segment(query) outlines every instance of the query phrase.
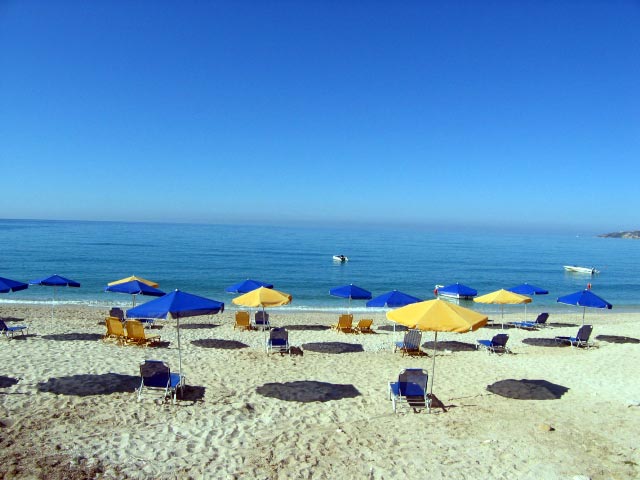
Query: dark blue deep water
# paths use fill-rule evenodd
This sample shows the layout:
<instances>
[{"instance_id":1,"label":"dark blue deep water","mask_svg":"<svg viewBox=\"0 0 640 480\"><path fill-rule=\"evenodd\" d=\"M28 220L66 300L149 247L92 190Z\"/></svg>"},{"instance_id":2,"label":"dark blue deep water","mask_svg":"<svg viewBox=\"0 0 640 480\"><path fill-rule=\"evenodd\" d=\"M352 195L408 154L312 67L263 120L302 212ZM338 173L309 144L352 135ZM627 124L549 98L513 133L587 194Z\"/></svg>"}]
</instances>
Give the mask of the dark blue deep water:
<instances>
[{"instance_id":1,"label":"dark blue deep water","mask_svg":"<svg viewBox=\"0 0 640 480\"><path fill-rule=\"evenodd\" d=\"M270 282L278 289L293 294L291 309L339 310L346 305L345 300L328 296L329 288L353 283L373 292L374 297L394 288L424 299L432 299L434 285L461 282L478 290L480 294L526 282L548 289L551 294L536 297L533 305L548 308L571 308L556 304L556 297L584 289L589 282L594 292L614 304L614 309L640 309L640 241L556 234L552 235L469 233L443 233L406 229L324 228L50 221L0 220L0 242L2 246L0 276L27 281L56 273L80 282L80 289L57 289L57 298L67 303L102 305L129 302L127 296L103 292L107 282L133 274L157 281L165 292L176 288L229 303L233 296L224 292L224 288L248 277ZM49 302L52 297L52 288L32 286L28 290L0 295L0 302ZM564 264L595 266L602 272L594 276L564 273ZM351 260L345 264L333 263L332 254L346 254ZM353 301L352 310L364 309L364 302Z\"/></svg>"}]
</instances>

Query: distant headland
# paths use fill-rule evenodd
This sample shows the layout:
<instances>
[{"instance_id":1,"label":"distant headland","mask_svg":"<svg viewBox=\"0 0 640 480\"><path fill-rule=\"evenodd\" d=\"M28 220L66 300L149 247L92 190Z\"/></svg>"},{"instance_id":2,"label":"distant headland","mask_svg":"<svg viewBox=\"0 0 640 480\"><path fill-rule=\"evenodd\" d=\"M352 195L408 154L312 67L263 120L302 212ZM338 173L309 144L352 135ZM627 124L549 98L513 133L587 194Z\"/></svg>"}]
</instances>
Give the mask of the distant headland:
<instances>
[{"instance_id":1,"label":"distant headland","mask_svg":"<svg viewBox=\"0 0 640 480\"><path fill-rule=\"evenodd\" d=\"M611 238L617 238L636 239L640 239L640 230L636 230L638 231L625 231L617 232L602 234L598 235L598 237Z\"/></svg>"}]
</instances>

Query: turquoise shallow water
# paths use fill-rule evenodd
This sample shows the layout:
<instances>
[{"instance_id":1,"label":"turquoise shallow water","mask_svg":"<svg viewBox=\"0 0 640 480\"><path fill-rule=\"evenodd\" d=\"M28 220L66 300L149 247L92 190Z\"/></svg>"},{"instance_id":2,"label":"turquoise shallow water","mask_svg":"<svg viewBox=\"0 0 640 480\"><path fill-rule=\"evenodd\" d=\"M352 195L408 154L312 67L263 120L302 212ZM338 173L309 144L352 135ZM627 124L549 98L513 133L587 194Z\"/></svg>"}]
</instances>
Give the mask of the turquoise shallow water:
<instances>
[{"instance_id":1,"label":"turquoise shallow water","mask_svg":"<svg viewBox=\"0 0 640 480\"><path fill-rule=\"evenodd\" d=\"M561 235L443 233L415 230L351 229L87 222L0 220L0 241L3 246L0 276L26 281L56 273L81 282L80 289L57 289L57 298L64 302L98 305L129 302L126 296L103 292L107 282L134 274L157 281L165 292L176 288L229 303L234 296L223 291L226 287L248 277L270 282L278 289L293 294L292 309L339 310L347 305L346 301L328 294L330 288L350 283L356 284L379 295L395 288L421 298L432 299L434 285L460 282L477 289L480 294L526 282L548 289L551 294L534 298L534 307L570 309L556 303L556 298L584 288L591 282L593 291L613 304L615 309L640 310L640 241ZM52 288L33 286L25 291L0 295L0 302L51 302ZM595 276L564 273L564 264L595 266L603 272ZM346 254L351 260L344 264L332 262L332 254ZM365 310L363 301L353 301L351 310ZM485 308L471 302L471 308Z\"/></svg>"}]
</instances>

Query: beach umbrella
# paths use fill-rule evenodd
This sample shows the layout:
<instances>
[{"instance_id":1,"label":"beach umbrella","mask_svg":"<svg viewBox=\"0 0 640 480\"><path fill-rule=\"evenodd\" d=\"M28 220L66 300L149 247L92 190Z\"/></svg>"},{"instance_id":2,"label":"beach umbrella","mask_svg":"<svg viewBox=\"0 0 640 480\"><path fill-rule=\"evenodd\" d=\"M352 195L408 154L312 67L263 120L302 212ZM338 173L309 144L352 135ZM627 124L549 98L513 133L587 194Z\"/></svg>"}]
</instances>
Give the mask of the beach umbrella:
<instances>
[{"instance_id":1,"label":"beach umbrella","mask_svg":"<svg viewBox=\"0 0 640 480\"><path fill-rule=\"evenodd\" d=\"M226 292L231 293L242 293L242 294L250 292L258 288L263 287L271 289L275 286L273 284L269 284L258 280L251 279L247 279L235 284L230 286L225 289Z\"/></svg>"},{"instance_id":2,"label":"beach umbrella","mask_svg":"<svg viewBox=\"0 0 640 480\"><path fill-rule=\"evenodd\" d=\"M132 275L133 276L128 277L108 283L107 285L109 286L118 285L116 284L126 283L134 281L138 281L154 288L158 288L159 284L153 281Z\"/></svg>"},{"instance_id":3,"label":"beach umbrella","mask_svg":"<svg viewBox=\"0 0 640 480\"><path fill-rule=\"evenodd\" d=\"M590 289L585 289L585 290L557 298L557 302L560 303L577 306L583 308L582 324L584 325L586 308L612 309L612 304L603 299L595 294Z\"/></svg>"},{"instance_id":4,"label":"beach umbrella","mask_svg":"<svg viewBox=\"0 0 640 480\"><path fill-rule=\"evenodd\" d=\"M455 304L437 299L407 305L398 309L389 311L386 315L388 319L406 326L411 329L418 329L424 331L433 331L435 334L430 393L432 393L435 370L435 361L437 346L437 332L451 332L462 333L474 331L486 324L488 319L485 315Z\"/></svg>"},{"instance_id":5,"label":"beach umbrella","mask_svg":"<svg viewBox=\"0 0 640 480\"><path fill-rule=\"evenodd\" d=\"M549 291L545 289L526 283L522 284L508 289L506 290L522 295L526 296L541 295L545 295L549 293ZM527 311L527 305L525 302L525 311L524 320L526 323Z\"/></svg>"},{"instance_id":6,"label":"beach umbrella","mask_svg":"<svg viewBox=\"0 0 640 480\"><path fill-rule=\"evenodd\" d=\"M437 288L438 295L449 297L466 299L474 297L478 294L477 290L467 286L459 283L455 283L447 286Z\"/></svg>"},{"instance_id":7,"label":"beach umbrella","mask_svg":"<svg viewBox=\"0 0 640 480\"><path fill-rule=\"evenodd\" d=\"M292 295L266 287L260 287L237 297L232 300L234 304L247 307L262 308L264 316L265 307L275 307L289 304L292 300Z\"/></svg>"},{"instance_id":8,"label":"beach umbrella","mask_svg":"<svg viewBox=\"0 0 640 480\"><path fill-rule=\"evenodd\" d=\"M224 303L196 295L181 291L176 289L175 291L126 311L127 318L149 318L164 319L168 316L176 320L177 330L177 338L179 358L179 372L182 384L182 370L181 355L180 332L180 318L215 314L224 311Z\"/></svg>"},{"instance_id":9,"label":"beach umbrella","mask_svg":"<svg viewBox=\"0 0 640 480\"><path fill-rule=\"evenodd\" d=\"M393 290L369 300L366 304L367 307L374 307L395 308L422 301L422 300L397 290ZM395 333L395 322L393 328Z\"/></svg>"},{"instance_id":10,"label":"beach umbrella","mask_svg":"<svg viewBox=\"0 0 640 480\"><path fill-rule=\"evenodd\" d=\"M364 289L353 284L343 286L334 288L330 290L330 295L349 299L349 309L350 311L351 300L354 299L363 300L367 300L372 298L372 293Z\"/></svg>"},{"instance_id":11,"label":"beach umbrella","mask_svg":"<svg viewBox=\"0 0 640 480\"><path fill-rule=\"evenodd\" d=\"M491 304L497 304L501 305L501 318L502 328L504 328L504 305L524 304L529 303L532 301L529 297L512 292L504 289L502 289L474 298L473 301L478 303Z\"/></svg>"},{"instance_id":12,"label":"beach umbrella","mask_svg":"<svg viewBox=\"0 0 640 480\"><path fill-rule=\"evenodd\" d=\"M2 277L0 277L0 293L4 293L20 291L28 288L28 284L21 282Z\"/></svg>"},{"instance_id":13,"label":"beach umbrella","mask_svg":"<svg viewBox=\"0 0 640 480\"><path fill-rule=\"evenodd\" d=\"M136 295L140 295L160 297L166 294L162 291L138 280L135 280L127 282L108 285L104 291L128 294L132 295L133 301L132 307L135 307Z\"/></svg>"},{"instance_id":14,"label":"beach umbrella","mask_svg":"<svg viewBox=\"0 0 640 480\"><path fill-rule=\"evenodd\" d=\"M78 288L81 286L78 282L66 278L56 274L37 280L33 280L29 281L29 284L34 285L50 286L54 288L52 303L52 321L54 318L54 311L56 295L56 289L59 287L71 287Z\"/></svg>"}]
</instances>

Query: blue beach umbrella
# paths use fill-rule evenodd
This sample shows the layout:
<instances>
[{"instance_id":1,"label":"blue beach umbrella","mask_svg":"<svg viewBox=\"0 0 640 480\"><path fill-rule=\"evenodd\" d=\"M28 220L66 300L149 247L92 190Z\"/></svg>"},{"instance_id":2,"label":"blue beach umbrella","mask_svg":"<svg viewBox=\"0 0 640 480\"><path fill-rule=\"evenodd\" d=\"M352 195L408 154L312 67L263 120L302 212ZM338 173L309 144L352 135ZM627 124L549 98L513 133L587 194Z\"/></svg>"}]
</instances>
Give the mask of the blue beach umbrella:
<instances>
[{"instance_id":1,"label":"blue beach umbrella","mask_svg":"<svg viewBox=\"0 0 640 480\"><path fill-rule=\"evenodd\" d=\"M81 286L78 282L66 278L56 274L37 280L33 280L29 281L29 284L34 285L50 286L55 288L54 289L52 304L52 321L54 318L54 308L55 304L56 292L57 287L71 287L78 288Z\"/></svg>"},{"instance_id":2,"label":"blue beach umbrella","mask_svg":"<svg viewBox=\"0 0 640 480\"><path fill-rule=\"evenodd\" d=\"M136 295L140 295L160 297L166 293L145 283L137 280L109 285L104 290L110 292L129 294L133 296L133 307L135 307Z\"/></svg>"},{"instance_id":3,"label":"blue beach umbrella","mask_svg":"<svg viewBox=\"0 0 640 480\"><path fill-rule=\"evenodd\" d=\"M437 288L437 292L439 296L451 297L461 299L466 299L474 297L478 294L477 290L467 286L459 283L455 283L447 286Z\"/></svg>"},{"instance_id":4,"label":"blue beach umbrella","mask_svg":"<svg viewBox=\"0 0 640 480\"><path fill-rule=\"evenodd\" d=\"M28 284L21 282L2 277L0 277L0 293L4 293L20 291L28 288Z\"/></svg>"},{"instance_id":5,"label":"blue beach umbrella","mask_svg":"<svg viewBox=\"0 0 640 480\"><path fill-rule=\"evenodd\" d=\"M247 279L226 288L225 291L229 293L247 293L261 287L270 288L271 290L274 286L273 284L269 284L258 280Z\"/></svg>"},{"instance_id":6,"label":"blue beach umbrella","mask_svg":"<svg viewBox=\"0 0 640 480\"><path fill-rule=\"evenodd\" d=\"M522 284L508 289L507 290L518 294L527 296L540 295L545 295L549 293L548 290L526 283ZM525 308L524 321L526 321L527 313L527 305L525 302Z\"/></svg>"},{"instance_id":7,"label":"blue beach umbrella","mask_svg":"<svg viewBox=\"0 0 640 480\"><path fill-rule=\"evenodd\" d=\"M374 307L393 308L402 307L414 303L422 302L422 300L397 290L393 290L369 300L366 304L367 307ZM394 322L393 327L394 333L395 331L396 323Z\"/></svg>"},{"instance_id":8,"label":"blue beach umbrella","mask_svg":"<svg viewBox=\"0 0 640 480\"><path fill-rule=\"evenodd\" d=\"M180 335L180 318L216 314L224 311L224 303L213 300L185 292L180 291L176 289L175 291L126 311L127 318L150 318L165 319L169 315L177 321L177 337L179 356L179 372L182 384L182 373Z\"/></svg>"},{"instance_id":9,"label":"blue beach umbrella","mask_svg":"<svg viewBox=\"0 0 640 480\"><path fill-rule=\"evenodd\" d=\"M352 284L334 288L330 290L330 295L349 299L349 308L350 310L351 301L352 299L363 300L367 300L372 298L372 293L362 288Z\"/></svg>"},{"instance_id":10,"label":"blue beach umbrella","mask_svg":"<svg viewBox=\"0 0 640 480\"><path fill-rule=\"evenodd\" d=\"M581 307L583 307L582 323L584 326L585 313L587 308L612 309L612 304L603 299L595 294L590 289L585 289L585 290L564 296L558 298L556 302Z\"/></svg>"}]
</instances>

